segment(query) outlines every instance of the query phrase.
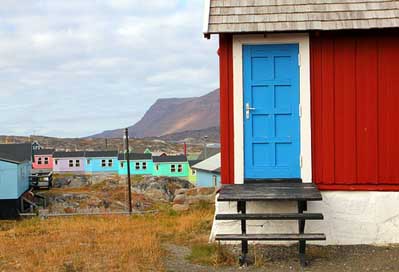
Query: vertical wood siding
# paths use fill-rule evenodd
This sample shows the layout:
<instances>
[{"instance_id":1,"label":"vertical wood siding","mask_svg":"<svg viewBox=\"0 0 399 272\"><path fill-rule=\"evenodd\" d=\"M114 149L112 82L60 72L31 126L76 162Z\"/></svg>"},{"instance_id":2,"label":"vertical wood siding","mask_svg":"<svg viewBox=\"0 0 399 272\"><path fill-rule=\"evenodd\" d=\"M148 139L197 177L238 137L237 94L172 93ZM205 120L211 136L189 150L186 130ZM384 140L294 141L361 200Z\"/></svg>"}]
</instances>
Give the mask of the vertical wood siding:
<instances>
[{"instance_id":1,"label":"vertical wood siding","mask_svg":"<svg viewBox=\"0 0 399 272\"><path fill-rule=\"evenodd\" d=\"M228 34L219 36L219 48L218 52L219 56L220 72L220 120L221 126L220 130L221 138L221 178L222 184L234 184L234 132L233 109L233 67L232 36Z\"/></svg>"},{"instance_id":2,"label":"vertical wood siding","mask_svg":"<svg viewBox=\"0 0 399 272\"><path fill-rule=\"evenodd\" d=\"M399 37L398 32L381 32L339 33L313 34L311 40L311 88L312 110L312 134L313 180L323 188L328 189L341 188L345 185L354 190L358 188L369 189L392 185L399 185Z\"/></svg>"}]
</instances>

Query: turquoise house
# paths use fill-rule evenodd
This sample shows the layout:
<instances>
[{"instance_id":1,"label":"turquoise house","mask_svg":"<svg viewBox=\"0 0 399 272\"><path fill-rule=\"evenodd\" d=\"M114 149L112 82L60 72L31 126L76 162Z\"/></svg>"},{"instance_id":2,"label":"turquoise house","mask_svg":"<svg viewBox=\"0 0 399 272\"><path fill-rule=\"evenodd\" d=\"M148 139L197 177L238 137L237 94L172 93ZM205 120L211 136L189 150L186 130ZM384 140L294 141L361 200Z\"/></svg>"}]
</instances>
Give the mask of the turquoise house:
<instances>
[{"instance_id":1,"label":"turquoise house","mask_svg":"<svg viewBox=\"0 0 399 272\"><path fill-rule=\"evenodd\" d=\"M30 143L24 144L0 144L0 219L15 219L19 214L22 209L21 202L22 195L29 189L29 177L31 172L32 160L32 147Z\"/></svg>"},{"instance_id":2,"label":"turquoise house","mask_svg":"<svg viewBox=\"0 0 399 272\"><path fill-rule=\"evenodd\" d=\"M153 175L156 176L180 177L188 178L190 169L188 161L186 155L173 155L171 156L153 156L153 160L154 166Z\"/></svg>"},{"instance_id":3,"label":"turquoise house","mask_svg":"<svg viewBox=\"0 0 399 272\"><path fill-rule=\"evenodd\" d=\"M217 154L212 156L207 159L200 162L192 166L192 169L196 171L196 186L199 187L219 187L221 184L220 170L221 164L221 160L220 153Z\"/></svg>"},{"instance_id":4,"label":"turquoise house","mask_svg":"<svg viewBox=\"0 0 399 272\"><path fill-rule=\"evenodd\" d=\"M130 167L130 173L133 175L152 175L153 173L153 164L152 157L151 153L129 153ZM118 174L121 175L127 175L127 163L124 152L118 155L119 164L118 165Z\"/></svg>"},{"instance_id":5,"label":"turquoise house","mask_svg":"<svg viewBox=\"0 0 399 272\"><path fill-rule=\"evenodd\" d=\"M89 174L102 173L118 173L118 151L86 151L84 155L85 159L84 164L84 171Z\"/></svg>"}]
</instances>

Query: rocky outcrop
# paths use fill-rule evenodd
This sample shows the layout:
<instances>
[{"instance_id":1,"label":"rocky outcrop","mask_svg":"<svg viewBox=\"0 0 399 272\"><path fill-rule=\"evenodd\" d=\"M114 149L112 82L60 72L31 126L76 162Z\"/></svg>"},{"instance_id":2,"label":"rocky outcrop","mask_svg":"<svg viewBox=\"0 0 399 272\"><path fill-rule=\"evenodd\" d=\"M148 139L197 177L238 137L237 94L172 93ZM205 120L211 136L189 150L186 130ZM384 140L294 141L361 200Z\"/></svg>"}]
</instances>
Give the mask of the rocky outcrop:
<instances>
[{"instance_id":1,"label":"rocky outcrop","mask_svg":"<svg viewBox=\"0 0 399 272\"><path fill-rule=\"evenodd\" d=\"M215 195L216 193L215 188L211 188L197 187L198 188L184 189L180 189L175 192L175 196L173 200L173 209L177 211L184 211L189 210L190 206L198 204L202 202L209 203L214 203L215 199Z\"/></svg>"}]
</instances>

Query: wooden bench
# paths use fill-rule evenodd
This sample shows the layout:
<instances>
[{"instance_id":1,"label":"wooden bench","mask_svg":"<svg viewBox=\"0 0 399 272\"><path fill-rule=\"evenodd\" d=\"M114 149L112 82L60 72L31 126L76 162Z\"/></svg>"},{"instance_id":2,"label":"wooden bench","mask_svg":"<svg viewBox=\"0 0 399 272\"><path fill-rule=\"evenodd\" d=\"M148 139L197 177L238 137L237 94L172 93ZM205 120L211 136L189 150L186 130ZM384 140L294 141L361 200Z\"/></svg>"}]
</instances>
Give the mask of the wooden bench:
<instances>
[{"instance_id":1,"label":"wooden bench","mask_svg":"<svg viewBox=\"0 0 399 272\"><path fill-rule=\"evenodd\" d=\"M305 233L305 224L306 220L322 220L324 216L320 213L304 213L307 209L307 201L318 201L322 200L321 192L311 183L291 182L282 182L267 183L263 182L258 182L250 184L228 185L223 185L219 192L218 201L232 201L237 202L237 214L216 214L215 220L237 220L241 221L241 234L217 234L215 239L221 241L241 241L242 249L242 254L240 257L240 265L247 264L248 245L248 241L299 241L298 246L300 262L301 266L306 266L307 263L305 255L306 251L306 241L326 240L326 236L322 233ZM298 221L298 233L249 234L247 232L246 220L294 220ZM297 213L258 213L248 214L246 211L246 201L297 201Z\"/></svg>"}]
</instances>

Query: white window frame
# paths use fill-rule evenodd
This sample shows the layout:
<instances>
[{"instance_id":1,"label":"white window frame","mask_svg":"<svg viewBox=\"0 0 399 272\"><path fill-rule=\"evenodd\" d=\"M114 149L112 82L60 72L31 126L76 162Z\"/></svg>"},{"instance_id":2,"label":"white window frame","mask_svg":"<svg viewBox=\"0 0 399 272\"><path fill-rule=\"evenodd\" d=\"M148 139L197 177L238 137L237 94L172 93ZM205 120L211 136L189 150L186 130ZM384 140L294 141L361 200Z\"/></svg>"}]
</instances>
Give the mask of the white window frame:
<instances>
[{"instance_id":1,"label":"white window frame","mask_svg":"<svg viewBox=\"0 0 399 272\"><path fill-rule=\"evenodd\" d=\"M175 173L176 171L176 165L175 164L171 164L170 167L170 171L171 173Z\"/></svg>"}]
</instances>

